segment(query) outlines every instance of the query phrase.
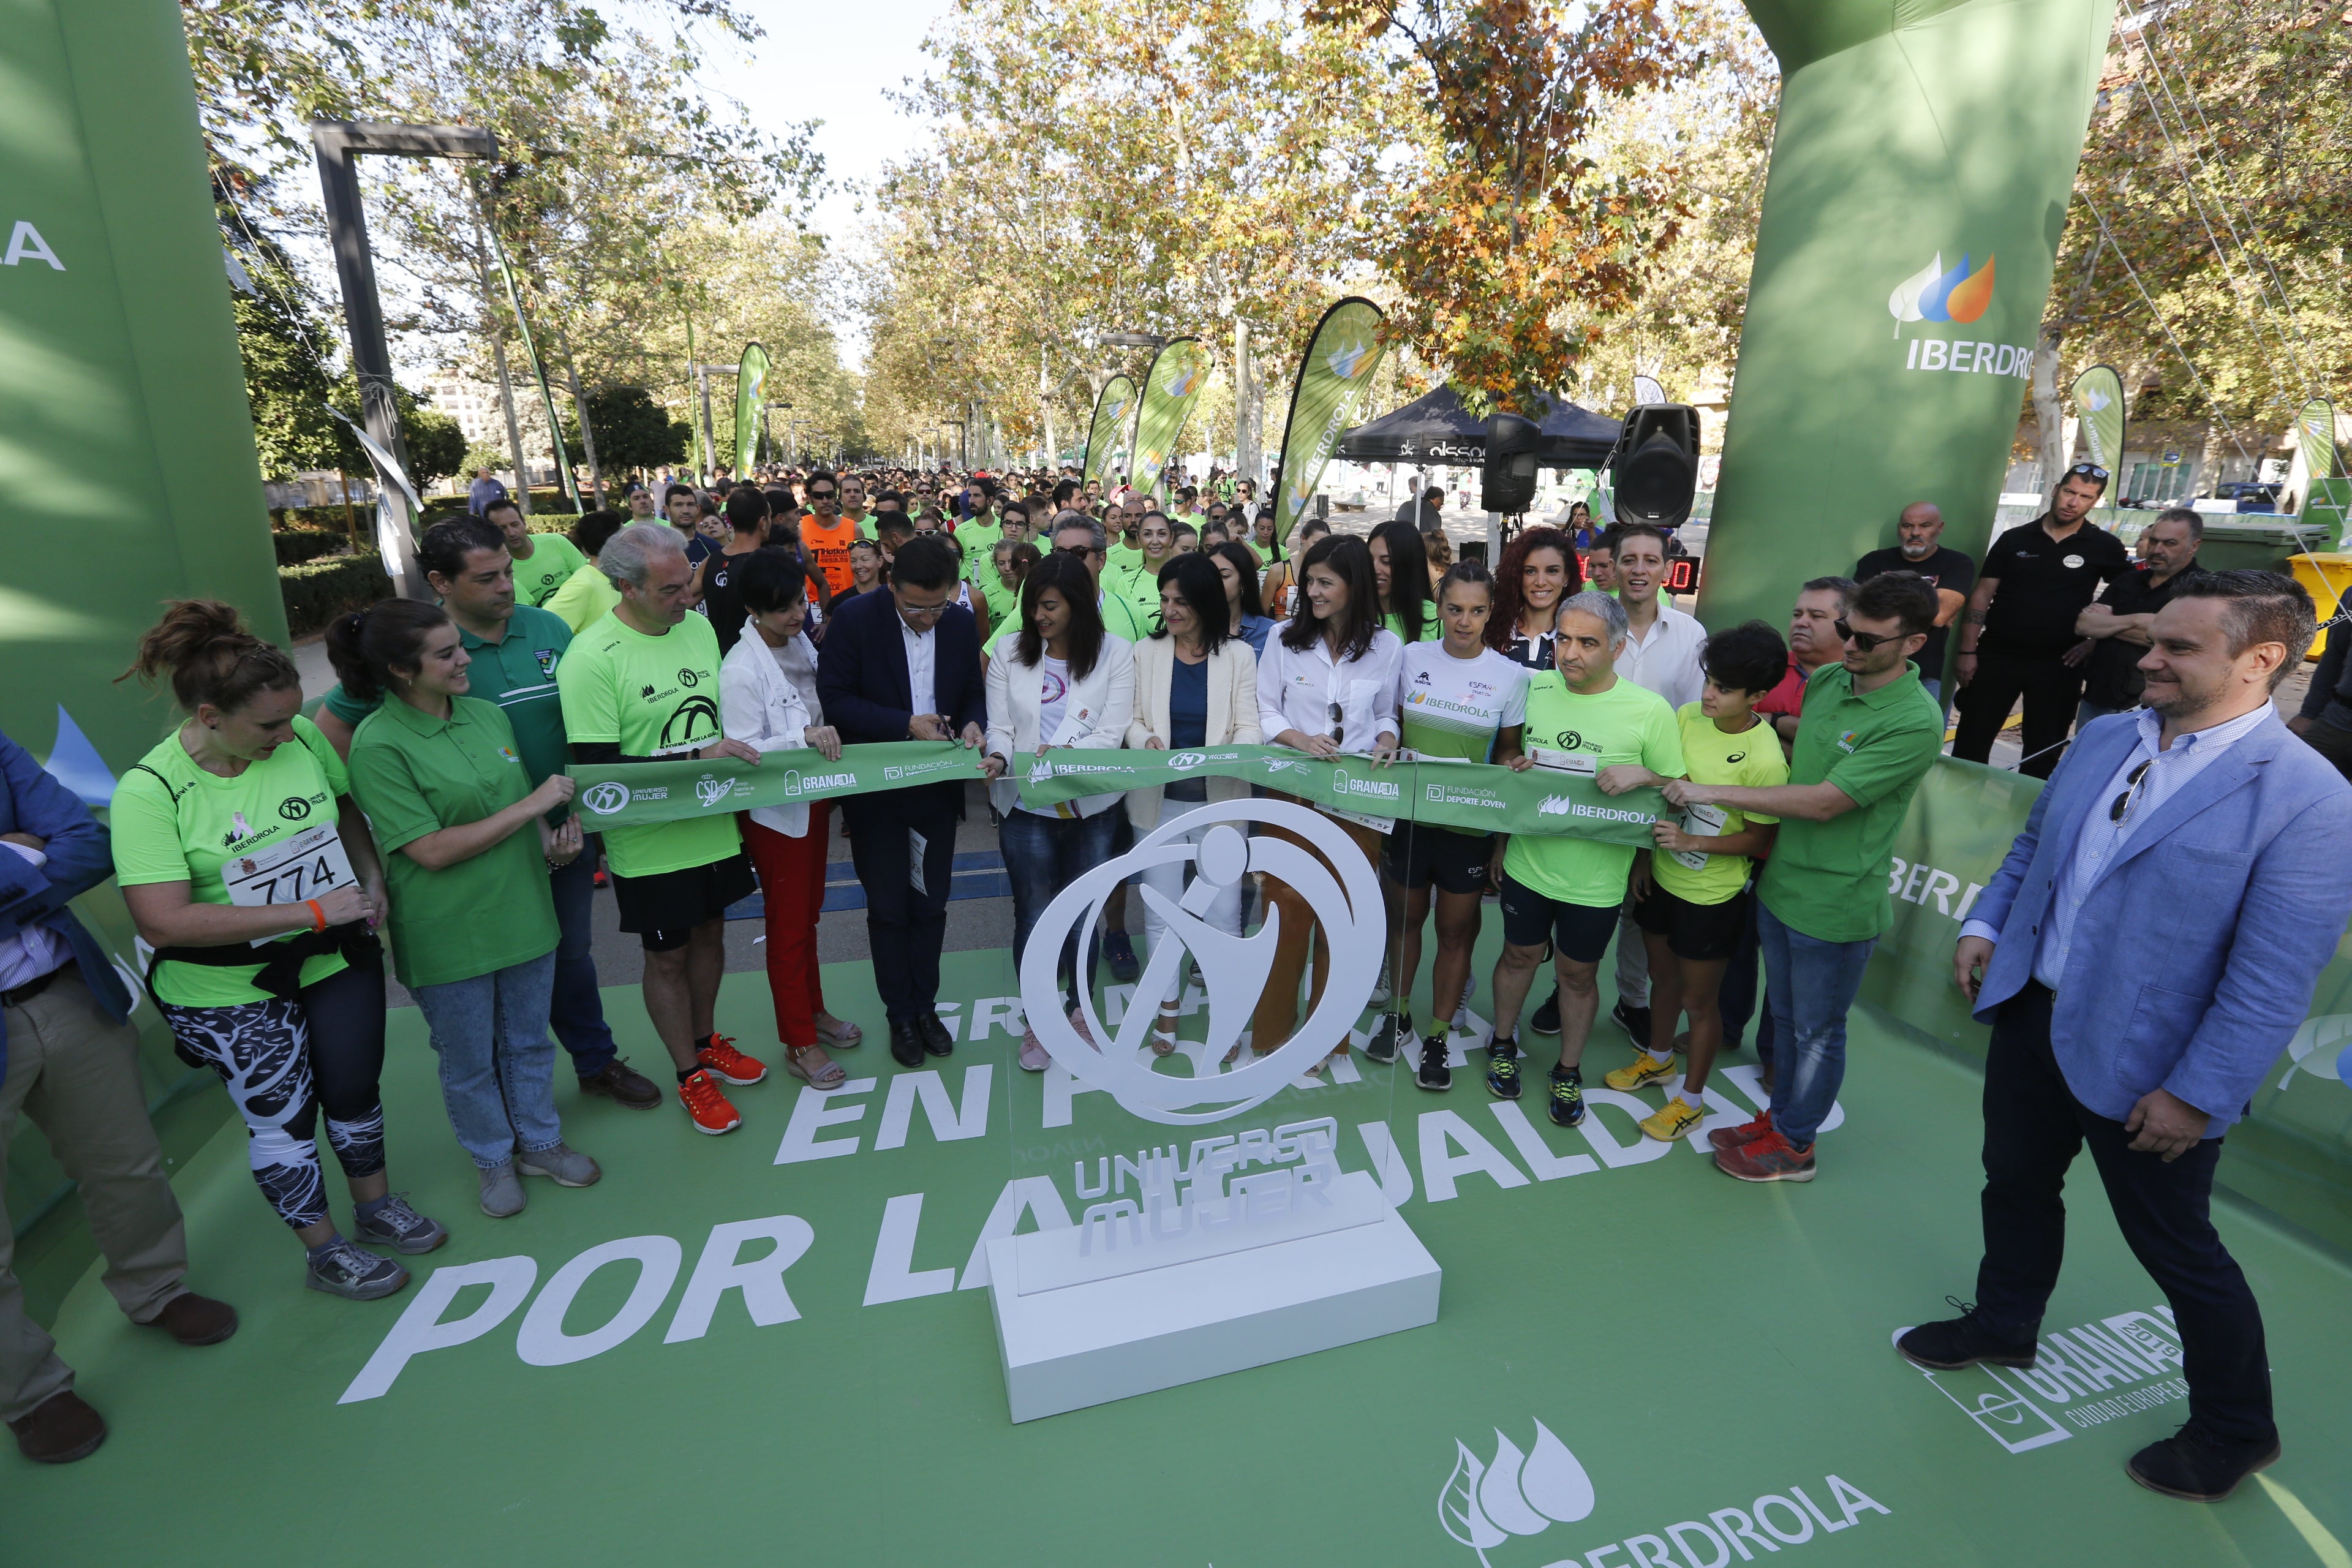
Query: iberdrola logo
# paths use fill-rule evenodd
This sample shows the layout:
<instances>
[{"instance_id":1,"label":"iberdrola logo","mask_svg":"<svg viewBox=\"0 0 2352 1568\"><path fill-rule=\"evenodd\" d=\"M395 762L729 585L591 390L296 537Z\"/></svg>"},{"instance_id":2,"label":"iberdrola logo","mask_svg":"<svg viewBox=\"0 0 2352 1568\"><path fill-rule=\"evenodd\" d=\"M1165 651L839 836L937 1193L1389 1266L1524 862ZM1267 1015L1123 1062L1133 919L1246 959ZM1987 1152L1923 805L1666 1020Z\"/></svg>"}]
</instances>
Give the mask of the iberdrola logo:
<instances>
[{"instance_id":1,"label":"iberdrola logo","mask_svg":"<svg viewBox=\"0 0 2352 1568\"><path fill-rule=\"evenodd\" d=\"M1172 374L1165 384L1165 390L1170 396L1180 398L1190 395L1201 374L1201 363L1197 359L1187 358L1174 366Z\"/></svg>"},{"instance_id":2,"label":"iberdrola logo","mask_svg":"<svg viewBox=\"0 0 2352 1568\"><path fill-rule=\"evenodd\" d=\"M1335 345L1326 359L1327 367L1341 380L1351 379L1359 369L1368 363L1371 346L1360 339L1348 343Z\"/></svg>"},{"instance_id":3,"label":"iberdrola logo","mask_svg":"<svg viewBox=\"0 0 2352 1568\"><path fill-rule=\"evenodd\" d=\"M1496 1428L1495 1458L1483 1465L1470 1448L1456 1439L1457 1459L1439 1495L1439 1520L1448 1536L1476 1552L1483 1566L1488 1563L1486 1553L1513 1537L1540 1534L1555 1522L1574 1523L1591 1514L1596 1501L1591 1482L1575 1456L1538 1420L1532 1449L1525 1452Z\"/></svg>"},{"instance_id":4,"label":"iberdrola logo","mask_svg":"<svg viewBox=\"0 0 2352 1568\"><path fill-rule=\"evenodd\" d=\"M1903 280L1888 298L1888 308L1895 321L1895 336L1904 322L1923 321L1969 323L1980 319L1990 305L1995 279L1995 258L1990 254L1980 268L1972 268L1970 258L1965 251L1958 266L1946 270L1939 250L1924 268Z\"/></svg>"}]
</instances>

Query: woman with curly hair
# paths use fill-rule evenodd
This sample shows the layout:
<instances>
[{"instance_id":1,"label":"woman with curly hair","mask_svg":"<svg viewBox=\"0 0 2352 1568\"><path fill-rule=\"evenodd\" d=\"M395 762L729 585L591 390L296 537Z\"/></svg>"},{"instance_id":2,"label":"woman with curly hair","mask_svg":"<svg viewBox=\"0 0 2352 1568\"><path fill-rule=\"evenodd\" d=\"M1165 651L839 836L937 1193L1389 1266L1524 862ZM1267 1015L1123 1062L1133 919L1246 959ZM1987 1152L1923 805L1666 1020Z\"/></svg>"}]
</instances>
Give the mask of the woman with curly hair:
<instances>
[{"instance_id":1,"label":"woman with curly hair","mask_svg":"<svg viewBox=\"0 0 2352 1568\"><path fill-rule=\"evenodd\" d=\"M1559 605L1583 586L1577 552L1568 535L1557 528L1538 526L1526 529L1505 549L1494 573L1494 603L1484 634L1486 645L1529 669L1538 671L1553 668L1553 631Z\"/></svg>"}]
</instances>

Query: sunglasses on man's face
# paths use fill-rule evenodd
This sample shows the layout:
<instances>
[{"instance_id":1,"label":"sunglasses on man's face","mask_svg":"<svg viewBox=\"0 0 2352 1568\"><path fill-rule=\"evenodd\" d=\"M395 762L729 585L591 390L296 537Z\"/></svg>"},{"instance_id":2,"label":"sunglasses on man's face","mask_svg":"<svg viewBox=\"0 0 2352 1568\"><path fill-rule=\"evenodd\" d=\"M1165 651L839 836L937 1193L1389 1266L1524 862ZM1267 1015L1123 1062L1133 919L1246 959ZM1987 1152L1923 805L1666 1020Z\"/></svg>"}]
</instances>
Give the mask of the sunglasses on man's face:
<instances>
[{"instance_id":1,"label":"sunglasses on man's face","mask_svg":"<svg viewBox=\"0 0 2352 1568\"><path fill-rule=\"evenodd\" d=\"M1842 641L1853 643L1862 652L1868 653L1885 644L1902 641L1907 634L1900 633L1886 635L1868 634L1853 630L1847 620L1840 619L1833 622L1833 630Z\"/></svg>"}]
</instances>

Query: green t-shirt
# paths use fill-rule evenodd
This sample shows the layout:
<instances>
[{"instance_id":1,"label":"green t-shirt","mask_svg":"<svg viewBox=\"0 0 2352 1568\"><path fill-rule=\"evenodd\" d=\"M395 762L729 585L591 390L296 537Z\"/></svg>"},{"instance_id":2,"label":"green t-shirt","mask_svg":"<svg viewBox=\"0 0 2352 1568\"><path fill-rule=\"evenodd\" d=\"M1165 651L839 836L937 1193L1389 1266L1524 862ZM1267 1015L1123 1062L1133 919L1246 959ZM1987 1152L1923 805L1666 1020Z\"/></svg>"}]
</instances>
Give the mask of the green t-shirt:
<instances>
[{"instance_id":1,"label":"green t-shirt","mask_svg":"<svg viewBox=\"0 0 2352 1568\"><path fill-rule=\"evenodd\" d=\"M690 614L661 637L650 637L631 627L616 615L604 616L576 639L560 665L557 677L566 732L572 743L617 742L623 754L638 757L685 756L722 738L719 704L720 656L715 633L706 618ZM734 818L731 815L602 829L612 870L622 876L648 876L717 862L739 852L740 836Z\"/></svg>"},{"instance_id":2,"label":"green t-shirt","mask_svg":"<svg viewBox=\"0 0 2352 1568\"><path fill-rule=\"evenodd\" d=\"M1132 622L1144 629L1138 636L1148 635L1150 627L1158 623L1160 590L1156 569L1143 563L1139 555L1135 565L1129 569L1107 568L1100 581L1105 599L1115 597L1124 602L1132 613Z\"/></svg>"},{"instance_id":3,"label":"green t-shirt","mask_svg":"<svg viewBox=\"0 0 2352 1568\"><path fill-rule=\"evenodd\" d=\"M1635 763L1665 779L1680 776L1685 769L1675 715L1663 699L1621 676L1609 689L1591 696L1573 693L1557 669L1534 674L1528 690L1524 736L1528 746L1589 754L1598 769ZM1536 836L1512 835L1506 851L1505 872L1523 886L1553 900L1593 908L1616 907L1624 901L1635 848L1562 834Z\"/></svg>"},{"instance_id":4,"label":"green t-shirt","mask_svg":"<svg viewBox=\"0 0 2352 1568\"><path fill-rule=\"evenodd\" d=\"M500 642L492 645L460 626L461 646L471 655L468 695L499 706L511 726L530 788L568 767L570 760L555 672L572 638L572 630L551 613L518 603ZM364 701L349 694L340 683L328 691L320 704L354 729L382 705L382 698ZM551 820L561 821L561 810Z\"/></svg>"},{"instance_id":5,"label":"green t-shirt","mask_svg":"<svg viewBox=\"0 0 2352 1568\"><path fill-rule=\"evenodd\" d=\"M1385 615L1382 621L1383 626L1409 647L1420 642L1437 640L1443 636L1439 615L1435 605L1424 604L1423 608L1423 630L1420 638L1407 639L1402 616L1393 613Z\"/></svg>"},{"instance_id":6,"label":"green t-shirt","mask_svg":"<svg viewBox=\"0 0 2352 1568\"><path fill-rule=\"evenodd\" d=\"M1465 661L1447 652L1442 641L1408 644L1401 657L1399 712L1402 745L1423 756L1459 758L1482 763L1491 762L1499 731L1524 723L1529 671L1493 650L1482 647L1475 658Z\"/></svg>"},{"instance_id":7,"label":"green t-shirt","mask_svg":"<svg viewBox=\"0 0 2352 1568\"><path fill-rule=\"evenodd\" d=\"M559 935L538 831L530 824L476 856L433 871L403 852L404 847L443 828L479 821L521 801L533 787L509 719L491 702L465 695L454 699L448 720L432 718L404 700L391 700L361 722L352 740L349 768L352 795L368 816L385 865L396 975L409 988L467 980L553 952Z\"/></svg>"},{"instance_id":8,"label":"green t-shirt","mask_svg":"<svg viewBox=\"0 0 2352 1568\"><path fill-rule=\"evenodd\" d=\"M1696 784L1771 788L1788 782L1788 766L1773 730L1760 720L1738 733L1726 733L1694 703L1685 704L1676 716L1687 777ZM1700 866L1693 868L1677 853L1653 850L1652 869L1658 885L1694 904L1715 905L1737 897L1746 884L1751 864L1748 856L1699 854ZM1720 813L1717 837L1740 834L1749 822L1772 824L1780 818L1720 807L1698 808L1685 814L1685 829L1694 830L1702 817Z\"/></svg>"},{"instance_id":9,"label":"green t-shirt","mask_svg":"<svg viewBox=\"0 0 2352 1568\"><path fill-rule=\"evenodd\" d=\"M992 632L1018 629L1021 584L1006 585L992 567L979 585L987 607Z\"/></svg>"},{"instance_id":10,"label":"green t-shirt","mask_svg":"<svg viewBox=\"0 0 2352 1568\"><path fill-rule=\"evenodd\" d=\"M294 738L229 779L199 768L173 732L123 775L110 804L110 823L118 882L122 886L186 881L194 903L231 904L223 869L234 860L246 863L312 827L336 822L338 798L350 793L347 771L329 742L308 719L293 719ZM262 965L250 966L217 967L174 962L158 963L154 975L155 994L167 1003L192 1007L226 1006L269 999L252 982ZM339 953L307 958L299 977L304 986L323 980L347 967ZM315 897L310 887L288 884L282 891Z\"/></svg>"},{"instance_id":11,"label":"green t-shirt","mask_svg":"<svg viewBox=\"0 0 2352 1568\"><path fill-rule=\"evenodd\" d=\"M1108 542L1107 549L1105 575L1106 581L1114 572L1123 572L1140 568L1145 558L1139 546L1130 548L1122 542L1120 531L1113 530L1108 531Z\"/></svg>"},{"instance_id":12,"label":"green t-shirt","mask_svg":"<svg viewBox=\"0 0 2352 1568\"><path fill-rule=\"evenodd\" d=\"M1152 615L1147 616L1139 613L1129 600L1106 591L1097 603L1107 634L1130 643L1141 642L1150 636L1152 626L1157 624L1156 602ZM1010 627L1004 629L1018 629L1017 618Z\"/></svg>"},{"instance_id":13,"label":"green t-shirt","mask_svg":"<svg viewBox=\"0 0 2352 1568\"><path fill-rule=\"evenodd\" d=\"M585 563L585 556L562 534L534 534L531 557L512 563L518 604L542 607Z\"/></svg>"},{"instance_id":14,"label":"green t-shirt","mask_svg":"<svg viewBox=\"0 0 2352 1568\"><path fill-rule=\"evenodd\" d=\"M607 615L622 600L618 590L614 588L597 567L584 564L548 598L543 607L559 618L575 634L585 631L589 626Z\"/></svg>"},{"instance_id":15,"label":"green t-shirt","mask_svg":"<svg viewBox=\"0 0 2352 1568\"><path fill-rule=\"evenodd\" d=\"M1857 805L1825 823L1792 819L1784 823L1759 883L1759 898L1775 917L1804 934L1828 942L1874 940L1889 923L1888 872L1893 846L1915 791L1942 749L1944 724L1939 706L1920 683L1916 665L1885 687L1857 696L1843 663L1833 662L1816 671L1808 685L1790 771L1791 784L1832 784Z\"/></svg>"}]
</instances>

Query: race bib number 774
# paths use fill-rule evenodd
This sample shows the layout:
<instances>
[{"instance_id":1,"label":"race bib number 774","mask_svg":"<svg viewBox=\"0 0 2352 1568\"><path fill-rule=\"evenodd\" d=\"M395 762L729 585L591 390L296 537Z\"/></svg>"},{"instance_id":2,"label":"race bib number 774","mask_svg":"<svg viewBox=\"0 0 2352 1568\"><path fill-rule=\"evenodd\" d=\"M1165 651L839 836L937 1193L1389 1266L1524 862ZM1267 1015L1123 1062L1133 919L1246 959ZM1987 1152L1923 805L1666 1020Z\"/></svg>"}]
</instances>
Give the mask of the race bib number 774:
<instances>
[{"instance_id":1,"label":"race bib number 774","mask_svg":"<svg viewBox=\"0 0 2352 1568\"><path fill-rule=\"evenodd\" d=\"M301 903L320 897L335 889L352 884L356 879L334 824L318 824L279 842L228 860L222 867L224 884L231 903L240 908ZM250 945L257 947L278 939L273 936L255 940Z\"/></svg>"}]
</instances>

